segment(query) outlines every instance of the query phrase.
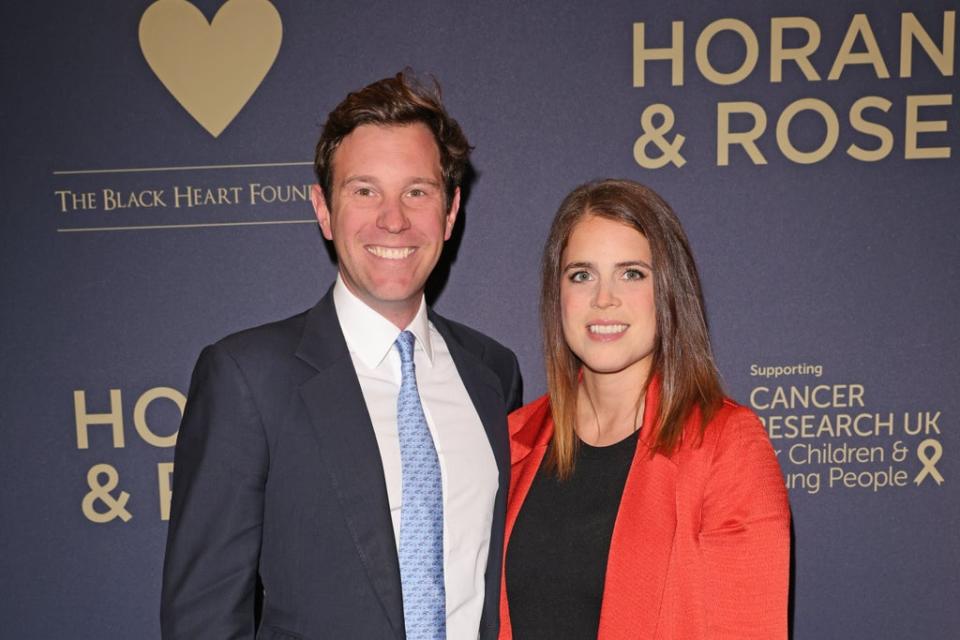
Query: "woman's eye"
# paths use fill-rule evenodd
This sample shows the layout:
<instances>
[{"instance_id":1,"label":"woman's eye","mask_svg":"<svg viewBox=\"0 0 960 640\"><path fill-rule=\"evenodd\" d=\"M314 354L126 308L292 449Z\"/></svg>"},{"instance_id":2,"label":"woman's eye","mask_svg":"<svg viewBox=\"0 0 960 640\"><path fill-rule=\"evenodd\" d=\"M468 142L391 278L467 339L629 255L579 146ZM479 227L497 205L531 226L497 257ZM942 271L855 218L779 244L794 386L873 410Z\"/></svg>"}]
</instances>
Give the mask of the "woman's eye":
<instances>
[{"instance_id":1,"label":"woman's eye","mask_svg":"<svg viewBox=\"0 0 960 640\"><path fill-rule=\"evenodd\" d=\"M624 279L629 280L641 280L647 277L645 273L638 269L627 269L624 273Z\"/></svg>"},{"instance_id":2,"label":"woman's eye","mask_svg":"<svg viewBox=\"0 0 960 640\"><path fill-rule=\"evenodd\" d=\"M569 275L569 280L574 283L590 281L591 277L588 271L575 271Z\"/></svg>"}]
</instances>

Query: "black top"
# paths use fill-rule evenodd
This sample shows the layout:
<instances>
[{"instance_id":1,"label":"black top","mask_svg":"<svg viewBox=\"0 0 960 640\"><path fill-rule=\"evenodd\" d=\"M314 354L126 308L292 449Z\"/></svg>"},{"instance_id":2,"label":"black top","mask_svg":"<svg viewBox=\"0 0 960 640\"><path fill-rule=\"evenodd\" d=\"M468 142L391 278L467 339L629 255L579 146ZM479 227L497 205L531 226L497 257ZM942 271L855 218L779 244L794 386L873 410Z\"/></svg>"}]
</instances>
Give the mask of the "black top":
<instances>
[{"instance_id":1,"label":"black top","mask_svg":"<svg viewBox=\"0 0 960 640\"><path fill-rule=\"evenodd\" d=\"M581 640L597 637L607 561L612 533L624 486L636 449L638 436L637 432L616 444L604 447L596 447L580 442L574 472L568 480L560 481L541 464L513 528L506 557L506 583L513 636L518 640Z\"/></svg>"}]
</instances>

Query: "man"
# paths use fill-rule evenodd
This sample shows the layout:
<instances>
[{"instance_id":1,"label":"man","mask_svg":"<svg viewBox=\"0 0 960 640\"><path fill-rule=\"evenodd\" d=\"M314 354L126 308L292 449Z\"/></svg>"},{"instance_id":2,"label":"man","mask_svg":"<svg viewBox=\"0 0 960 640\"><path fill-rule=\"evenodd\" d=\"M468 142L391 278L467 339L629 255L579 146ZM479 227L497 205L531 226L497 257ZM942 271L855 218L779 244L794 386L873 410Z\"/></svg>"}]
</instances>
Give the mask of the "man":
<instances>
[{"instance_id":1,"label":"man","mask_svg":"<svg viewBox=\"0 0 960 640\"><path fill-rule=\"evenodd\" d=\"M290 319L241 332L203 350L196 367L178 440L161 609L162 638L363 638L495 638L509 460L505 415L520 404L520 377L514 354L489 338L427 310L423 289L456 222L469 146L457 123L446 114L438 95L401 73L351 94L330 114L317 147L314 205L323 236L332 242L338 257L338 280L314 309ZM263 586L259 631L254 629L259 576Z\"/></svg>"}]
</instances>

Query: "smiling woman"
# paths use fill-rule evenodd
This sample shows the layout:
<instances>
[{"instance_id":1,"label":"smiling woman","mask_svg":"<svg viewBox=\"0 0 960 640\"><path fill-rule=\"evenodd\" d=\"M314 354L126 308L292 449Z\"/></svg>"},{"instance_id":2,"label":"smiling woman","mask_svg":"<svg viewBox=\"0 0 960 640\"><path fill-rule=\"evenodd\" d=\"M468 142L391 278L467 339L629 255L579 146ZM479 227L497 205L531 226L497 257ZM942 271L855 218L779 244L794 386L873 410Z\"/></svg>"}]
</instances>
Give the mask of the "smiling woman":
<instances>
[{"instance_id":1,"label":"smiling woman","mask_svg":"<svg viewBox=\"0 0 960 640\"><path fill-rule=\"evenodd\" d=\"M657 431L654 447L660 453L670 454L678 443L690 412L696 407L705 423L722 403L723 394L711 352L698 273L683 228L669 205L652 190L630 181L607 181L584 185L571 193L560 206L544 249L540 306L548 382L557 434L550 460L561 478L572 472L572 461L577 441L573 428L585 401L578 399L594 381L618 385L616 396L630 398L633 417L639 416L645 389L655 372L663 388L657 414ZM631 344L644 332L649 343L646 350L632 351L620 371L591 368L597 350L587 351L567 318L579 307L594 321L617 313L645 311L643 323L631 331L631 340L616 345ZM570 266L587 263L607 271L593 276L600 285L577 290L596 293L596 297L572 295L569 279L564 277ZM628 276L635 278L634 284L626 284ZM587 382L580 386L581 370ZM588 392L587 404L593 406Z\"/></svg>"},{"instance_id":2,"label":"smiling woman","mask_svg":"<svg viewBox=\"0 0 960 640\"><path fill-rule=\"evenodd\" d=\"M615 378L630 389L642 389L648 378L654 354L656 331L656 311L652 273L650 244L642 234L620 222L596 215L587 215L574 227L563 253L563 276L560 283L560 301L563 336L568 347L590 373L579 388L584 401L578 403L578 409L587 412L580 421L585 427L578 437L589 444L602 445L618 442L637 429L636 421L642 401L638 401L629 420L612 420L602 426L593 399L600 389L588 390L595 380ZM596 431L588 430L586 426L595 422ZM631 392L630 397L638 400L641 396Z\"/></svg>"},{"instance_id":3,"label":"smiling woman","mask_svg":"<svg viewBox=\"0 0 960 640\"><path fill-rule=\"evenodd\" d=\"M789 552L789 511L783 479L773 450L756 415L724 398L709 344L698 273L682 226L668 204L650 189L633 182L612 180L582 185L564 200L555 218L543 253L541 315L549 393L510 416L512 467L507 516L504 586L501 595L501 639L661 637L677 640L773 640L786 638Z\"/></svg>"}]
</instances>

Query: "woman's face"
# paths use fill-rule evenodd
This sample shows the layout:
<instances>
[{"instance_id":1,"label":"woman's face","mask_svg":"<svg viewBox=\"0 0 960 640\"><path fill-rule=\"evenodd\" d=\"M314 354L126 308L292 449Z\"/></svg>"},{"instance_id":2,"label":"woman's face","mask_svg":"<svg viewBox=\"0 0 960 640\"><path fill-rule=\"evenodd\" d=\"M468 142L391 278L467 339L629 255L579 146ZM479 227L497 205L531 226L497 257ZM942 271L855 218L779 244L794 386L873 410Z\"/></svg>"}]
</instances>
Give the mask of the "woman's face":
<instances>
[{"instance_id":1,"label":"woman's face","mask_svg":"<svg viewBox=\"0 0 960 640\"><path fill-rule=\"evenodd\" d=\"M656 339L656 313L654 297L651 250L647 239L635 229L620 222L588 214L573 229L561 261L560 298L563 332L568 345L590 371L597 373L635 372L645 379L651 367Z\"/></svg>"}]
</instances>

